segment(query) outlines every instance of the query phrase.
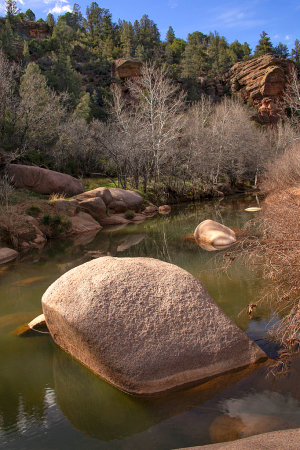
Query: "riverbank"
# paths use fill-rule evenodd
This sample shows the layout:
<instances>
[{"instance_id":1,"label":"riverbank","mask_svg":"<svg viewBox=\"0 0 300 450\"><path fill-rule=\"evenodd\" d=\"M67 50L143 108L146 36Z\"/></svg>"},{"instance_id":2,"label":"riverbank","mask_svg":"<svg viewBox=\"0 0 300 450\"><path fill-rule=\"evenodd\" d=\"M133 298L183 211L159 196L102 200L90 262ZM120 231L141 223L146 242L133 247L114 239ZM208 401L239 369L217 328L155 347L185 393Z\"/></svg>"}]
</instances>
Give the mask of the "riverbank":
<instances>
[{"instance_id":1,"label":"riverbank","mask_svg":"<svg viewBox=\"0 0 300 450\"><path fill-rule=\"evenodd\" d=\"M149 186L147 195L139 191L116 188L116 180L98 179L84 179L83 183L87 191L68 199L62 194L55 194L48 196L23 189L14 189L6 206L2 206L0 210L0 264L16 257L16 252L23 252L33 248L41 248L47 240L59 237L69 237L84 233L98 233L103 227L116 226L125 226L130 223L140 223L158 213L167 215L171 210L171 205L195 201L195 195L199 201L208 198L222 198L236 193L224 185L219 185L207 192L191 190L186 186L185 192L170 189L166 192L166 186ZM254 193L259 191L256 187L243 191ZM225 192L217 190L218 186Z\"/></svg>"}]
</instances>

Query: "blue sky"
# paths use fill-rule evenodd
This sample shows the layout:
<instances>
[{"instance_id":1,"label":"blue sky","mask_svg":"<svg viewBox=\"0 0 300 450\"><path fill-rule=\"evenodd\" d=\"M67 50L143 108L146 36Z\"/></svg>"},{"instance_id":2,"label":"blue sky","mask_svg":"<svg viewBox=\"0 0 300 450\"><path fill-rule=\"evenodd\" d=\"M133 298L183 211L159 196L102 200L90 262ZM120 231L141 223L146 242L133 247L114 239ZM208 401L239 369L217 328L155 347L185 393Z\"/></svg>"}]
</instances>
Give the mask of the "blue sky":
<instances>
[{"instance_id":1,"label":"blue sky","mask_svg":"<svg viewBox=\"0 0 300 450\"><path fill-rule=\"evenodd\" d=\"M206 33L216 30L222 35L226 37L229 43L237 39L242 43L247 40L253 50L257 43L261 32L266 30L274 45L282 42L292 49L295 39L300 39L300 0L233 0L229 1L215 0L208 1L198 0L153 0L149 1L137 0L102 0L97 2L100 7L109 9L113 17L113 21L117 22L119 18L132 22L136 19L140 19L146 13L158 26L162 39L164 39L169 25L173 27L176 37L186 39L188 33L195 31ZM45 18L48 12L52 12L56 16L72 9L74 1L64 0L17 0L17 4L24 13L29 8L35 13L37 18ZM77 0L84 15L86 7L92 1ZM0 15L5 15L5 0L0 0Z\"/></svg>"}]
</instances>

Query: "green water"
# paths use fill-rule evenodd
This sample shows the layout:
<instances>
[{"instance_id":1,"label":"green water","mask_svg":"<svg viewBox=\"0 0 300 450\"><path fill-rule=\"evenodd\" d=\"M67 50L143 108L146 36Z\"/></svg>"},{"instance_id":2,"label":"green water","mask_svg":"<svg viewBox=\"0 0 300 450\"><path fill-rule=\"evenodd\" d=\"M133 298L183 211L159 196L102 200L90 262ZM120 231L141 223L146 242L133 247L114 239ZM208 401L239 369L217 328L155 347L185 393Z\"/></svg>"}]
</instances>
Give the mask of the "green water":
<instances>
[{"instance_id":1,"label":"green water","mask_svg":"<svg viewBox=\"0 0 300 450\"><path fill-rule=\"evenodd\" d=\"M289 376L276 379L266 376L269 369L264 365L254 370L239 372L190 389L151 399L135 398L119 391L100 379L56 346L49 335L33 333L22 337L14 335L13 331L41 313L41 297L49 285L65 272L97 256L106 255L135 257L140 256L157 258L180 266L202 281L214 299L232 320L263 348L271 356L276 354L276 345L267 337L273 312L267 308L258 311L253 319L239 312L249 303L258 298L263 287L259 271L252 271L238 263L227 273L216 271L216 265L222 260L223 252L207 252L184 236L192 232L201 221L209 218L233 227L241 227L255 214L244 211L245 207L255 206L255 198L250 197L174 207L171 214L150 219L142 224L101 230L98 235L80 236L74 240L54 240L43 249L25 254L17 261L0 267L0 447L9 450L80 449L167 450L211 443L214 438L214 421L224 413L272 415L277 417L277 429L300 425L300 391L299 387L300 363L295 359Z\"/></svg>"}]
</instances>

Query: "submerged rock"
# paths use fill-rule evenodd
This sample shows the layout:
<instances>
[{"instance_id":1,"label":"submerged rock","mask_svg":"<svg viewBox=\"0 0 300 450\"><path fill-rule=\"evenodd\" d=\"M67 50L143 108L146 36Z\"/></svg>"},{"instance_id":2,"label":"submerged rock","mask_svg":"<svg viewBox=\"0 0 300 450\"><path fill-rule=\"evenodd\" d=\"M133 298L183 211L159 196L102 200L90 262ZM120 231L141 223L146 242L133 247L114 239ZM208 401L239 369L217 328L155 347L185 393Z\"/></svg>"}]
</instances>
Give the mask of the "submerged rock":
<instances>
[{"instance_id":1,"label":"submerged rock","mask_svg":"<svg viewBox=\"0 0 300 450\"><path fill-rule=\"evenodd\" d=\"M255 414L244 414L243 417L234 417L224 414L216 418L209 429L211 438L213 443L227 442L269 432L288 429L297 428L297 424L275 415Z\"/></svg>"},{"instance_id":2,"label":"submerged rock","mask_svg":"<svg viewBox=\"0 0 300 450\"><path fill-rule=\"evenodd\" d=\"M104 257L88 262L67 272L48 288L42 299L43 310L50 333L57 344L104 379L125 392L141 395L152 395L210 378L243 367L260 360L266 359L265 353L238 328L223 312L212 299L203 285L189 273L174 265L150 258L123 258Z\"/></svg>"},{"instance_id":3,"label":"submerged rock","mask_svg":"<svg viewBox=\"0 0 300 450\"><path fill-rule=\"evenodd\" d=\"M160 206L158 210L160 214L169 214L171 211L171 206L169 205L164 205Z\"/></svg>"},{"instance_id":4,"label":"submerged rock","mask_svg":"<svg viewBox=\"0 0 300 450\"><path fill-rule=\"evenodd\" d=\"M228 246L236 242L236 236L234 232L229 228L217 222L210 220L205 220L198 225L194 233L195 239L200 240L203 244L207 244L218 247L223 246Z\"/></svg>"}]
</instances>

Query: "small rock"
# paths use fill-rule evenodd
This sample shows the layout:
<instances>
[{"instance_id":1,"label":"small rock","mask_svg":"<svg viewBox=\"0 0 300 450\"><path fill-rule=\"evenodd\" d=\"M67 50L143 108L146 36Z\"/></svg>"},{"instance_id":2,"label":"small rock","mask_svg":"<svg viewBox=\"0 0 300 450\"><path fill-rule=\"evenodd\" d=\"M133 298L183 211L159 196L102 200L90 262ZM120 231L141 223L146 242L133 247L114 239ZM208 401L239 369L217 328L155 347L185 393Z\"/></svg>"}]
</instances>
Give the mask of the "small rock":
<instances>
[{"instance_id":1,"label":"small rock","mask_svg":"<svg viewBox=\"0 0 300 450\"><path fill-rule=\"evenodd\" d=\"M48 329L45 318L44 314L42 314L38 316L30 322L28 324L29 328L34 329L41 329L48 330Z\"/></svg>"},{"instance_id":2,"label":"small rock","mask_svg":"<svg viewBox=\"0 0 300 450\"><path fill-rule=\"evenodd\" d=\"M3 264L14 259L18 256L19 253L16 251L12 249L6 247L2 247L1 249L0 247L0 264Z\"/></svg>"},{"instance_id":3,"label":"small rock","mask_svg":"<svg viewBox=\"0 0 300 450\"><path fill-rule=\"evenodd\" d=\"M38 244L44 243L46 242L46 238L41 235L38 235L34 240L35 243Z\"/></svg>"},{"instance_id":4,"label":"small rock","mask_svg":"<svg viewBox=\"0 0 300 450\"><path fill-rule=\"evenodd\" d=\"M163 205L158 208L158 212L161 214L169 214L171 211L171 206L167 205Z\"/></svg>"},{"instance_id":5,"label":"small rock","mask_svg":"<svg viewBox=\"0 0 300 450\"><path fill-rule=\"evenodd\" d=\"M250 208L246 208L245 211L253 212L258 211L262 210L261 209L260 207L248 207Z\"/></svg>"},{"instance_id":6,"label":"small rock","mask_svg":"<svg viewBox=\"0 0 300 450\"><path fill-rule=\"evenodd\" d=\"M158 207L153 205L154 206L150 205L152 206L148 206L143 210L143 214L149 214L156 213L158 211Z\"/></svg>"}]
</instances>

